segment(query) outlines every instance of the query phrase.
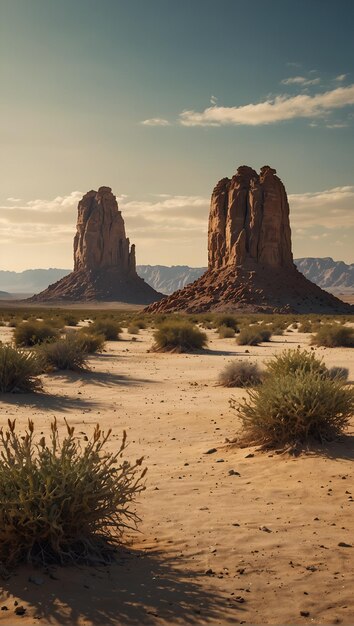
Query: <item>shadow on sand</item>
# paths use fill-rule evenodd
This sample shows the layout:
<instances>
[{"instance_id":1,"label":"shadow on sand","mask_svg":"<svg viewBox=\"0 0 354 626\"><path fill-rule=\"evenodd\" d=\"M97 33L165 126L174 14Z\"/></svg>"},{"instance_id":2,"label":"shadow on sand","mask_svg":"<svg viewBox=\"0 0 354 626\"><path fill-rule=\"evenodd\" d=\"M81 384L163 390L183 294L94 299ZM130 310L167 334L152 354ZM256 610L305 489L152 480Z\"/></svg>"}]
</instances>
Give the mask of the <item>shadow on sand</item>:
<instances>
[{"instance_id":1,"label":"shadow on sand","mask_svg":"<svg viewBox=\"0 0 354 626\"><path fill-rule=\"evenodd\" d=\"M56 411L65 412L72 409L83 410L88 410L100 408L101 403L95 401L82 399L81 397L77 398L72 398L58 394L48 393L33 393L31 394L0 394L0 401L19 407L31 407L36 409L40 409L44 411Z\"/></svg>"},{"instance_id":2,"label":"shadow on sand","mask_svg":"<svg viewBox=\"0 0 354 626\"><path fill-rule=\"evenodd\" d=\"M134 378L127 376L110 372L105 372L88 369L80 372L66 371L56 372L50 375L56 380L61 379L67 382L80 382L88 384L92 384L102 386L120 385L127 386L134 386L145 383L153 383L153 380Z\"/></svg>"},{"instance_id":3,"label":"shadow on sand","mask_svg":"<svg viewBox=\"0 0 354 626\"><path fill-rule=\"evenodd\" d=\"M180 557L168 558L160 552L132 551L125 551L119 554L116 563L104 568L77 567L57 568L49 574L27 566L22 567L4 583L3 589L28 606L27 617L44 620L45 624L57 624L73 626L87 622L103 626L123 624L127 626L134 626L160 624L162 620L170 624L210 624L232 622L226 619L226 613L232 613L236 619L244 609L229 597L223 596L216 590L212 589L202 574L185 570ZM30 575L43 578L43 584L39 585L28 582ZM3 603L11 606L11 600Z\"/></svg>"},{"instance_id":4,"label":"shadow on sand","mask_svg":"<svg viewBox=\"0 0 354 626\"><path fill-rule=\"evenodd\" d=\"M311 454L328 458L332 460L345 460L354 461L354 434L350 433L350 434L340 436L336 441L311 446L311 449L307 451L307 454Z\"/></svg>"}]
</instances>

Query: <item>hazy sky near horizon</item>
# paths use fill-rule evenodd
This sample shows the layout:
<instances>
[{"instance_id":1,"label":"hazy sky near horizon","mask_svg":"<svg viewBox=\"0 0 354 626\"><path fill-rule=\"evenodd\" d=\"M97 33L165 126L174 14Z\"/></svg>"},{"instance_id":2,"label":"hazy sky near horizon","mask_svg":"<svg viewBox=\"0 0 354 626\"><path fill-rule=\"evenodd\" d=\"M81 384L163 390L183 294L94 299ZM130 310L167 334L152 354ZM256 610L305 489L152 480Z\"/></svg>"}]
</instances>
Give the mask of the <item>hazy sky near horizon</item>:
<instances>
[{"instance_id":1,"label":"hazy sky near horizon","mask_svg":"<svg viewBox=\"0 0 354 626\"><path fill-rule=\"evenodd\" d=\"M211 191L220 178L232 175L241 163L258 169L266 163L276 168L289 194L294 256L327 256L353 263L354 219L354 1L348 0L177 0L0 0L1 156L0 219L0 269L17 270L36 267L72 267L72 242L75 230L77 202L85 191L107 184L118 197L130 239L137 245L137 263L205 265L208 209Z\"/></svg>"}]
</instances>

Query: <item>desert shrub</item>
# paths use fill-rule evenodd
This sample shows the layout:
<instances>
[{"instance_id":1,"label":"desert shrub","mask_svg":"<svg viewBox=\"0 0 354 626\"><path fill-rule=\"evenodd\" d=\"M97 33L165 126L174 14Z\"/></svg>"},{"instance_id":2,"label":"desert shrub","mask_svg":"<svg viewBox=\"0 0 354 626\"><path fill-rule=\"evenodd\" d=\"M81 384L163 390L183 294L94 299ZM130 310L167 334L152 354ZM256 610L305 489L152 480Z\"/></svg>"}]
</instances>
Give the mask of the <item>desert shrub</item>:
<instances>
[{"instance_id":1,"label":"desert shrub","mask_svg":"<svg viewBox=\"0 0 354 626\"><path fill-rule=\"evenodd\" d=\"M291 324L291 328L295 330L299 328L299 323L297 322L293 322L295 323Z\"/></svg>"},{"instance_id":2,"label":"desert shrub","mask_svg":"<svg viewBox=\"0 0 354 626\"><path fill-rule=\"evenodd\" d=\"M103 335L106 340L114 341L119 340L119 335L122 331L121 326L117 322L106 319L98 319L93 322L88 328L88 332L91 332L95 334Z\"/></svg>"},{"instance_id":3,"label":"desert shrub","mask_svg":"<svg viewBox=\"0 0 354 626\"><path fill-rule=\"evenodd\" d=\"M306 320L306 319L300 323L298 328L299 332L304 333L311 333L312 331L312 324L310 320Z\"/></svg>"},{"instance_id":4,"label":"desert shrub","mask_svg":"<svg viewBox=\"0 0 354 626\"><path fill-rule=\"evenodd\" d=\"M237 345L257 345L262 342L262 338L258 328L253 328L249 327L245 327L241 329L241 330L236 339Z\"/></svg>"},{"instance_id":5,"label":"desert shrub","mask_svg":"<svg viewBox=\"0 0 354 626\"><path fill-rule=\"evenodd\" d=\"M179 320L171 320L162 323L158 329L154 333L155 346L152 348L156 351L163 351L186 352L197 350L199 350L206 346L207 340L206 334L197 327L188 322Z\"/></svg>"},{"instance_id":6,"label":"desert shrub","mask_svg":"<svg viewBox=\"0 0 354 626\"><path fill-rule=\"evenodd\" d=\"M16 328L18 325L22 323L22 319L16 318L11 318L8 323L8 327L12 328Z\"/></svg>"},{"instance_id":7,"label":"desert shrub","mask_svg":"<svg viewBox=\"0 0 354 626\"><path fill-rule=\"evenodd\" d=\"M86 332L83 330L76 333L76 339L79 344L82 348L87 354L93 354L99 352L103 350L105 345L105 339L104 335Z\"/></svg>"},{"instance_id":8,"label":"desert shrub","mask_svg":"<svg viewBox=\"0 0 354 626\"><path fill-rule=\"evenodd\" d=\"M354 347L354 329L339 325L325 325L318 329L316 334L311 337L311 344L319 346L332 347Z\"/></svg>"},{"instance_id":9,"label":"desert shrub","mask_svg":"<svg viewBox=\"0 0 354 626\"><path fill-rule=\"evenodd\" d=\"M258 331L262 342L266 342L270 341L272 334L272 330L265 328L262 327L258 329Z\"/></svg>"},{"instance_id":10,"label":"desert shrub","mask_svg":"<svg viewBox=\"0 0 354 626\"><path fill-rule=\"evenodd\" d=\"M136 319L133 319L131 322L132 325L138 327L138 329L145 329L147 325L145 320L140 318Z\"/></svg>"},{"instance_id":11,"label":"desert shrub","mask_svg":"<svg viewBox=\"0 0 354 626\"><path fill-rule=\"evenodd\" d=\"M225 327L231 328L235 330L236 332L237 328L237 321L235 317L231 315L224 314L219 316L216 320L216 324L218 328Z\"/></svg>"},{"instance_id":12,"label":"desert shrub","mask_svg":"<svg viewBox=\"0 0 354 626\"><path fill-rule=\"evenodd\" d=\"M219 337L222 338L231 338L235 337L235 332L234 328L227 326L220 326L219 329Z\"/></svg>"},{"instance_id":13,"label":"desert shrub","mask_svg":"<svg viewBox=\"0 0 354 626\"><path fill-rule=\"evenodd\" d=\"M332 379L317 372L299 369L294 372L290 372L279 375L270 375L265 377L263 384L249 391L249 398L243 401L237 406L235 400L231 401L232 406L236 409L240 416L243 427L243 437L248 443L261 444L268 446L280 447L290 444L303 443L311 440L324 441L333 439L342 433L347 426L350 417L354 410L354 390L346 386L345 382L338 378Z\"/></svg>"},{"instance_id":14,"label":"desert shrub","mask_svg":"<svg viewBox=\"0 0 354 626\"><path fill-rule=\"evenodd\" d=\"M328 375L328 371L322 360L317 358L314 353L299 348L295 350L285 350L266 363L266 375L281 376L284 374L293 374L298 371L302 371L305 373L309 373L314 372L320 375Z\"/></svg>"},{"instance_id":15,"label":"desert shrub","mask_svg":"<svg viewBox=\"0 0 354 626\"><path fill-rule=\"evenodd\" d=\"M121 445L113 454L103 450L111 432L103 433L97 425L92 436L83 448L74 434L74 428L67 425L67 435L60 441L56 420L52 422L48 440L36 437L33 422L29 420L25 437L17 434L14 421L9 420L7 431L0 430L0 552L0 561L3 574L22 560L37 564L80 562L97 564L110 561L113 554L112 548L121 543L123 531L127 528L135 528L139 519L130 506L136 497L144 488L142 480L146 470L141 471L142 458L131 464L120 459L126 447L126 435L124 431Z\"/></svg>"},{"instance_id":16,"label":"desert shrub","mask_svg":"<svg viewBox=\"0 0 354 626\"><path fill-rule=\"evenodd\" d=\"M0 393L13 392L33 392L41 389L42 385L38 376L41 370L36 355L30 352L14 348L9 345L0 345Z\"/></svg>"},{"instance_id":17,"label":"desert shrub","mask_svg":"<svg viewBox=\"0 0 354 626\"><path fill-rule=\"evenodd\" d=\"M65 325L75 327L78 325L79 321L79 317L74 315L70 313L65 313L62 315L62 319Z\"/></svg>"},{"instance_id":18,"label":"desert shrub","mask_svg":"<svg viewBox=\"0 0 354 626\"><path fill-rule=\"evenodd\" d=\"M240 387L253 386L259 384L262 380L262 374L257 364L245 361L237 361L235 360L226 365L219 375L219 385L226 387Z\"/></svg>"},{"instance_id":19,"label":"desert shrub","mask_svg":"<svg viewBox=\"0 0 354 626\"><path fill-rule=\"evenodd\" d=\"M328 375L331 379L338 378L345 381L348 379L349 373L349 369L345 367L339 366L334 366L328 369Z\"/></svg>"},{"instance_id":20,"label":"desert shrub","mask_svg":"<svg viewBox=\"0 0 354 626\"><path fill-rule=\"evenodd\" d=\"M70 334L64 338L54 342L41 344L38 349L38 357L45 371L60 370L71 370L75 371L83 369L86 365L88 353L78 339L74 335Z\"/></svg>"},{"instance_id":21,"label":"desert shrub","mask_svg":"<svg viewBox=\"0 0 354 626\"><path fill-rule=\"evenodd\" d=\"M23 322L18 324L14 331L14 339L16 346L23 347L31 347L39 344L57 339L59 335L58 330L45 322Z\"/></svg>"},{"instance_id":22,"label":"desert shrub","mask_svg":"<svg viewBox=\"0 0 354 626\"><path fill-rule=\"evenodd\" d=\"M139 327L135 325L132 324L128 326L127 331L130 334L136 335L139 334Z\"/></svg>"}]
</instances>

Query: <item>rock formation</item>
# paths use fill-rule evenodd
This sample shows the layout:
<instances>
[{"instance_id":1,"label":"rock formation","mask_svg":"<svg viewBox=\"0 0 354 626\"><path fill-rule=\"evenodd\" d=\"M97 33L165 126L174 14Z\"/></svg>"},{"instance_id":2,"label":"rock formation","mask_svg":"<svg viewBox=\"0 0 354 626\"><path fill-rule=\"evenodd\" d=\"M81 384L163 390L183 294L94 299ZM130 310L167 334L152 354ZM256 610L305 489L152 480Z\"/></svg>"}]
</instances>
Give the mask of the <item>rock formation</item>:
<instances>
[{"instance_id":1,"label":"rock formation","mask_svg":"<svg viewBox=\"0 0 354 626\"><path fill-rule=\"evenodd\" d=\"M220 311L271 312L315 312L330 313L349 312L352 308L306 279L296 268L293 262L289 216L289 207L285 187L273 168L266 166L262 167L259 175L250 167L240 166L232 179L224 178L218 182L212 193L209 218L208 241L208 269L203 276L183 289L148 307L147 312L185 311L190 312Z\"/></svg>"},{"instance_id":2,"label":"rock formation","mask_svg":"<svg viewBox=\"0 0 354 626\"><path fill-rule=\"evenodd\" d=\"M92 190L85 194L78 205L77 231L74 240L74 271L29 300L33 302L60 301L88 301L92 300L109 301L117 301L140 304L148 304L163 297L136 274L135 245L130 246L129 240L126 236L124 221L118 207L116 198L109 187L101 187L96 191Z\"/></svg>"}]
</instances>

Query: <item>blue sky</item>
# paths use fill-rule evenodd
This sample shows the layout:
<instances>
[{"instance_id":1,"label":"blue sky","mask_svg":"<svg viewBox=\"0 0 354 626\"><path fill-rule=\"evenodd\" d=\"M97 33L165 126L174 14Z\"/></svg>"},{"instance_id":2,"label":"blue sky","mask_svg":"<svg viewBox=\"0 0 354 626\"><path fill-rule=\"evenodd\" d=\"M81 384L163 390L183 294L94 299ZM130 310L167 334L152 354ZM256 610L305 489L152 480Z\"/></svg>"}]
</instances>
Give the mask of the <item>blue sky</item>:
<instances>
[{"instance_id":1,"label":"blue sky","mask_svg":"<svg viewBox=\"0 0 354 626\"><path fill-rule=\"evenodd\" d=\"M0 211L0 269L58 266L71 267L77 200L86 190L109 184L118 197L130 238L137 244L138 263L205 265L208 204L212 188L221 177L232 175L237 166L245 163L257 168L267 163L276 168L290 195L294 255L299 256L328 256L353 262L352 247L354 220L354 45L353 41L354 3L350 0L252 0L59 0L0 0L0 66L2 90L2 137Z\"/></svg>"}]
</instances>

